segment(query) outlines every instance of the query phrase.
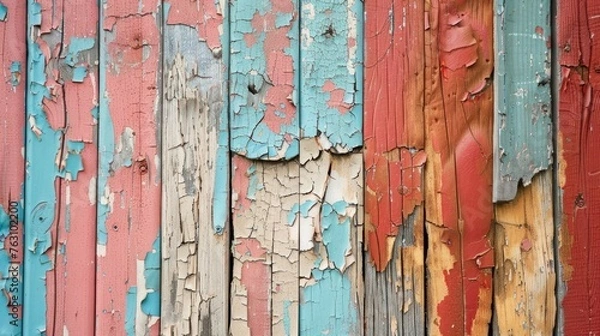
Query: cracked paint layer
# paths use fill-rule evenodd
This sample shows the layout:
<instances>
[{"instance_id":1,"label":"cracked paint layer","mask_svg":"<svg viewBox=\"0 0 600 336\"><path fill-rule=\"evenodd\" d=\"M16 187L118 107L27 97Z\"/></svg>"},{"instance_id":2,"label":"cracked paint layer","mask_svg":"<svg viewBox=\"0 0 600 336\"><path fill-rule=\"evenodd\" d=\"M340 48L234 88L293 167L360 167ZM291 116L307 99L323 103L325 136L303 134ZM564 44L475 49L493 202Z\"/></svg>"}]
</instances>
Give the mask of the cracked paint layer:
<instances>
[{"instance_id":1,"label":"cracked paint layer","mask_svg":"<svg viewBox=\"0 0 600 336\"><path fill-rule=\"evenodd\" d=\"M79 299L95 291L95 255L89 247L94 245L95 206L88 199L90 181L96 176L96 150L95 141L97 121L93 115L98 103L96 72L97 57L96 46L98 5L93 3L66 6L63 2L29 1L29 7L29 55L27 76L28 90L28 116L29 128L26 133L26 148L27 172L25 190L25 241L26 245L25 304L36 308L24 310L24 334L54 334L61 330L78 330L83 333L93 333L94 307ZM84 68L90 75L77 82L72 80L75 68ZM88 19L78 23L75 17L84 17ZM76 223L71 223L72 214L76 214Z\"/></svg>"},{"instance_id":2,"label":"cracked paint layer","mask_svg":"<svg viewBox=\"0 0 600 336\"><path fill-rule=\"evenodd\" d=\"M301 157L300 182L300 194L301 204L311 204L295 217L294 225L299 226L301 242L300 265L300 304L299 319L300 335L315 335L319 334L346 335L360 334L363 324L359 312L362 305L362 205L363 167L361 154L333 155L316 147L312 147L312 152L316 155L310 155L311 146L305 142L318 143L313 139L303 139ZM310 239L310 244L303 242Z\"/></svg>"},{"instance_id":3,"label":"cracked paint layer","mask_svg":"<svg viewBox=\"0 0 600 336\"><path fill-rule=\"evenodd\" d=\"M526 186L537 172L547 169L551 165L553 152L550 83L550 1L496 1L495 6L495 69L494 73L495 89L495 136L494 165L494 201L505 201L513 199L516 195L519 182ZM485 81L472 92L470 90L464 99L477 94L486 87Z\"/></svg>"},{"instance_id":4,"label":"cracked paint layer","mask_svg":"<svg viewBox=\"0 0 600 336\"><path fill-rule=\"evenodd\" d=\"M229 170L227 98L227 58L229 54L221 55L221 44L228 46L227 40L218 30L223 21L223 9L213 0L193 2L187 0L173 1L169 3L168 15L163 30L165 49L163 69L163 171L163 208L162 212L163 256L163 285L161 330L163 334L176 335L227 334L228 328L230 242L229 237ZM199 26L195 23L198 18L205 20ZM217 42L210 40L216 35Z\"/></svg>"},{"instance_id":5,"label":"cracked paint layer","mask_svg":"<svg viewBox=\"0 0 600 336\"><path fill-rule=\"evenodd\" d=\"M27 5L26 1L10 0L2 0L0 4L0 60L0 68L3 69L0 84L0 114L2 118L0 125L0 289L0 334L13 336L22 335L23 291L24 215L24 190L25 166L23 157L25 122L25 93L26 85L22 65L26 65L27 40L26 35Z\"/></svg>"},{"instance_id":6,"label":"cracked paint layer","mask_svg":"<svg viewBox=\"0 0 600 336\"><path fill-rule=\"evenodd\" d=\"M600 332L600 313L596 307L599 298L600 278L600 248L599 242L600 226L600 158L598 154L600 141L599 127L600 89L600 57L598 37L600 33L600 4L594 1L560 1L558 9L558 44L560 72L558 130L559 165L558 182L560 189L559 250L559 305L558 332L562 334L592 334Z\"/></svg>"},{"instance_id":7,"label":"cracked paint layer","mask_svg":"<svg viewBox=\"0 0 600 336\"><path fill-rule=\"evenodd\" d=\"M424 55L419 52L412 52L424 48L425 17L423 5L391 0L378 0L366 5L365 40L366 49L365 62L365 158L366 180L365 203L367 238L367 246L372 262L378 271L383 271L391 260L395 238L401 230L401 225L423 200L422 172L426 157L423 150L425 145L424 126Z\"/></svg>"},{"instance_id":8,"label":"cracked paint layer","mask_svg":"<svg viewBox=\"0 0 600 336\"><path fill-rule=\"evenodd\" d=\"M298 188L300 181L300 166L296 160L274 163L262 161L252 161L235 154L232 161L232 173L233 237L233 270L231 288L231 306L230 335L258 334L263 335L297 335L298 327L299 280L298 275L299 260L298 223L288 224L288 218L290 213L298 202ZM247 190L254 187L254 191ZM240 200L241 196L247 200Z\"/></svg>"},{"instance_id":9,"label":"cracked paint layer","mask_svg":"<svg viewBox=\"0 0 600 336\"><path fill-rule=\"evenodd\" d=\"M297 110L298 102L299 43L298 26L298 0L283 0L274 2L247 0L241 0L230 3L231 22L230 61L230 145L233 152L253 159L276 160L290 160L299 154L299 114Z\"/></svg>"},{"instance_id":10,"label":"cracked paint layer","mask_svg":"<svg viewBox=\"0 0 600 336\"><path fill-rule=\"evenodd\" d=\"M318 138L324 149L339 153L346 153L362 146L362 48L362 18L363 8L362 1L350 0L337 0L326 2L305 0L301 2L301 18L300 29L301 47L300 114L301 138Z\"/></svg>"},{"instance_id":11,"label":"cracked paint layer","mask_svg":"<svg viewBox=\"0 0 600 336\"><path fill-rule=\"evenodd\" d=\"M160 311L160 300L142 302L147 295L144 273L143 261L149 251L160 254L160 247L154 244L160 231L161 169L160 154L161 136L160 131L161 119L159 99L160 87L160 30L161 22L160 1L125 2L106 0L100 4L100 98L98 144L99 149L97 246L96 325L96 334L123 334L128 327L138 334L157 335L160 331L159 317L148 312ZM127 314L133 311L135 322L128 324ZM134 309L128 305L133 300ZM153 304L152 308L143 305Z\"/></svg>"},{"instance_id":12,"label":"cracked paint layer","mask_svg":"<svg viewBox=\"0 0 600 336\"><path fill-rule=\"evenodd\" d=\"M487 333L491 319L493 250L491 244L493 210L492 201L492 133L493 107L491 87L483 85L492 77L493 61L492 33L493 7L492 1L470 1L458 2L441 0L433 2L425 7L426 76L431 79L426 82L425 113L427 129L426 204L426 223L429 247L427 258L428 280L427 284L428 310L436 312L428 315L428 328L430 332L445 335L478 335Z\"/></svg>"}]
</instances>

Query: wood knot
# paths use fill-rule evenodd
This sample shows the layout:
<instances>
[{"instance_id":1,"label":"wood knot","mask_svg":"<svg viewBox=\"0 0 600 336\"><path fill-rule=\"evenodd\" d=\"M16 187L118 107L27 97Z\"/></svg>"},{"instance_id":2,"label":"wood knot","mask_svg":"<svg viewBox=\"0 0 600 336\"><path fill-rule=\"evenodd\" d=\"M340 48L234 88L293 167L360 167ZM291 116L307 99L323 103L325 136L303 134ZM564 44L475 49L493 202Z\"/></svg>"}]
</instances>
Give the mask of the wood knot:
<instances>
[{"instance_id":1,"label":"wood knot","mask_svg":"<svg viewBox=\"0 0 600 336\"><path fill-rule=\"evenodd\" d=\"M334 36L335 36L336 32L332 25L330 24L323 34L326 38L330 38Z\"/></svg>"},{"instance_id":2,"label":"wood knot","mask_svg":"<svg viewBox=\"0 0 600 336\"><path fill-rule=\"evenodd\" d=\"M147 173L148 173L148 164L146 158L142 157L138 157L138 159L136 159L137 167L140 174L143 175Z\"/></svg>"},{"instance_id":3,"label":"wood knot","mask_svg":"<svg viewBox=\"0 0 600 336\"><path fill-rule=\"evenodd\" d=\"M579 193L576 198L575 201L575 205L579 208L583 208L585 205L585 201L582 193Z\"/></svg>"}]
</instances>

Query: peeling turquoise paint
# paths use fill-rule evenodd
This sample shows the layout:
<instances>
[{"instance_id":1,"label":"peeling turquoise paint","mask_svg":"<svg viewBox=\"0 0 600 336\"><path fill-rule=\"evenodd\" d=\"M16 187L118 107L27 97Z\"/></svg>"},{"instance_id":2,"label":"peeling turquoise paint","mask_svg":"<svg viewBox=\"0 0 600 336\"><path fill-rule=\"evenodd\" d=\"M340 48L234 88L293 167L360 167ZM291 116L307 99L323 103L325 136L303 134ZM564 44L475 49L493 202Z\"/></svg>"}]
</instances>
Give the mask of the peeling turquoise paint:
<instances>
[{"instance_id":1,"label":"peeling turquoise paint","mask_svg":"<svg viewBox=\"0 0 600 336\"><path fill-rule=\"evenodd\" d=\"M5 21L7 17L7 14L8 10L6 6L1 2L0 3L0 21Z\"/></svg>"},{"instance_id":2,"label":"peeling turquoise paint","mask_svg":"<svg viewBox=\"0 0 600 336\"><path fill-rule=\"evenodd\" d=\"M107 96L106 77L108 70L108 54L106 40L108 38L104 29L100 29L100 41L105 41L99 44L99 88L100 104L96 111L98 116L98 152L99 150L98 165L97 196L97 244L100 246L106 246L108 238L108 233L106 225L108 215L110 211L108 199L108 194L110 191L108 188L108 179L111 173L111 166L113 162L115 145L114 136L114 127L111 115L108 107L110 102L110 97ZM101 12L99 26L104 28L104 16ZM100 6L102 12L104 6Z\"/></svg>"},{"instance_id":3,"label":"peeling turquoise paint","mask_svg":"<svg viewBox=\"0 0 600 336\"><path fill-rule=\"evenodd\" d=\"M10 68L11 74L11 84L14 88L20 84L21 72L21 63L17 61L13 61Z\"/></svg>"},{"instance_id":4,"label":"peeling turquoise paint","mask_svg":"<svg viewBox=\"0 0 600 336\"><path fill-rule=\"evenodd\" d=\"M284 304L284 314L283 319L285 334L287 336L291 335L291 325L289 309L291 305L291 301L285 299Z\"/></svg>"},{"instance_id":5,"label":"peeling turquoise paint","mask_svg":"<svg viewBox=\"0 0 600 336\"><path fill-rule=\"evenodd\" d=\"M246 174L248 176L249 182L247 193L246 197L250 200L256 200L256 193L264 188L264 186L260 183L259 178L256 173L257 167L253 164L248 167Z\"/></svg>"},{"instance_id":6,"label":"peeling turquoise paint","mask_svg":"<svg viewBox=\"0 0 600 336\"><path fill-rule=\"evenodd\" d=\"M316 282L301 289L300 322L300 335L352 335L359 334L360 327L358 319L358 313L357 308L353 301L352 294L352 284L347 274L343 274L337 269L318 270L318 266L322 260L317 260L312 273L312 277Z\"/></svg>"},{"instance_id":7,"label":"peeling turquoise paint","mask_svg":"<svg viewBox=\"0 0 600 336\"><path fill-rule=\"evenodd\" d=\"M291 210L288 214L288 225L292 226L298 214L304 218L308 218L309 216L309 211L317 204L317 200L308 200L301 204L298 203L294 204Z\"/></svg>"},{"instance_id":8,"label":"peeling turquoise paint","mask_svg":"<svg viewBox=\"0 0 600 336\"><path fill-rule=\"evenodd\" d=\"M158 236L152 246L152 251L146 254L144 262L144 270L145 286L148 293L141 303L141 309L146 315L158 317L160 316L160 304L161 300L160 293L161 269L160 271L161 259L160 251L161 245L160 236Z\"/></svg>"},{"instance_id":9,"label":"peeling turquoise paint","mask_svg":"<svg viewBox=\"0 0 600 336\"><path fill-rule=\"evenodd\" d=\"M350 249L351 247L350 235L351 225L351 217L345 215L348 204L344 201L339 201L333 204L324 203L321 212L321 220L323 231L323 242L327 250L328 259L333 262L336 268L343 270L345 265L345 257Z\"/></svg>"},{"instance_id":10,"label":"peeling turquoise paint","mask_svg":"<svg viewBox=\"0 0 600 336\"><path fill-rule=\"evenodd\" d=\"M230 60L230 148L234 152L252 159L276 160L283 158L288 160L297 156L299 152L299 111L297 111L298 64L299 60L298 23L297 15L298 3L291 0L295 13L277 12L269 3L250 0L240 0L231 5ZM293 87L291 92L286 98L280 95L290 87L284 85L274 86L274 78L268 78L269 65L268 57L292 57L293 69L281 69L273 70L281 83L285 71L293 74ZM289 45L283 49L286 55L280 55L277 51L271 50L265 51L265 47L286 44L281 37L277 38L267 36L275 28L284 29L288 27L286 36L289 40ZM266 105L265 101L278 101L282 102L278 106ZM268 23L264 23L262 17L267 22L274 20L274 27L270 27ZM262 31L257 31L253 25L253 18L257 27L261 27ZM273 115L267 115L268 108L274 110ZM295 111L293 116L287 115L291 110Z\"/></svg>"},{"instance_id":11,"label":"peeling turquoise paint","mask_svg":"<svg viewBox=\"0 0 600 336\"><path fill-rule=\"evenodd\" d=\"M550 80L550 53L549 44L551 31L550 24L550 1L526 1L496 1L495 50L496 54L494 78L496 114L495 127L498 148L494 151L494 201L512 200L516 196L518 184L521 180L526 186L536 173L549 167L552 162L553 145L552 112Z\"/></svg>"},{"instance_id":12,"label":"peeling turquoise paint","mask_svg":"<svg viewBox=\"0 0 600 336\"><path fill-rule=\"evenodd\" d=\"M125 329L127 336L136 336L135 329L136 324L137 292L137 287L133 286L127 291L126 302L126 310Z\"/></svg>"},{"instance_id":13,"label":"peeling turquoise paint","mask_svg":"<svg viewBox=\"0 0 600 336\"><path fill-rule=\"evenodd\" d=\"M301 92L301 129L303 138L310 137L325 136L336 152L348 152L362 145L362 57L361 45L362 35L362 18L363 14L362 1L349 1L345 0L321 1L306 1L302 2L301 29L301 57L302 61Z\"/></svg>"},{"instance_id":14,"label":"peeling turquoise paint","mask_svg":"<svg viewBox=\"0 0 600 336\"><path fill-rule=\"evenodd\" d=\"M95 38L79 38L75 37L71 39L67 50L67 54L64 61L69 66L73 67L79 63L79 54L83 51L89 50L93 48L95 44Z\"/></svg>"},{"instance_id":15,"label":"peeling turquoise paint","mask_svg":"<svg viewBox=\"0 0 600 336\"><path fill-rule=\"evenodd\" d=\"M229 147L229 90L228 85L222 85L223 95L223 103L218 120L218 131L216 161L216 170L213 193L213 228L216 234L222 234L229 220L230 207L229 202L230 166ZM224 23L222 26L223 30L221 38L222 53L223 77L224 75L223 83L229 83L229 51L230 45L229 32L229 24ZM170 9L170 4L164 2L165 17L168 17L168 12ZM225 6L223 15L225 19L229 17L229 6Z\"/></svg>"},{"instance_id":16,"label":"peeling turquoise paint","mask_svg":"<svg viewBox=\"0 0 600 336\"><path fill-rule=\"evenodd\" d=\"M87 76L88 72L87 68L84 66L78 66L74 68L73 73L72 81L78 83L82 83L86 76Z\"/></svg>"},{"instance_id":17,"label":"peeling turquoise paint","mask_svg":"<svg viewBox=\"0 0 600 336\"><path fill-rule=\"evenodd\" d=\"M41 14L40 5L33 0L29 0L28 33L27 119L29 124L26 134L26 158L25 201L25 244L24 260L26 266L24 270L24 287L28 289L24 297L24 311L23 315L24 325L23 333L29 335L44 334L46 327L46 273L54 267L52 262L46 254L53 244L50 229L55 217L56 197L54 185L56 178L61 175L55 163L60 149L63 133L51 128L43 108L43 102L44 98L52 99L49 91L46 86L46 60L40 48L35 39L37 34L35 27L41 23Z\"/></svg>"},{"instance_id":18,"label":"peeling turquoise paint","mask_svg":"<svg viewBox=\"0 0 600 336\"><path fill-rule=\"evenodd\" d=\"M80 141L72 141L68 140L67 143L67 153L68 153L65 164L64 173L65 178L68 173L71 181L76 181L78 177L78 173L84 169L81 154L84 148L84 142Z\"/></svg>"}]
</instances>

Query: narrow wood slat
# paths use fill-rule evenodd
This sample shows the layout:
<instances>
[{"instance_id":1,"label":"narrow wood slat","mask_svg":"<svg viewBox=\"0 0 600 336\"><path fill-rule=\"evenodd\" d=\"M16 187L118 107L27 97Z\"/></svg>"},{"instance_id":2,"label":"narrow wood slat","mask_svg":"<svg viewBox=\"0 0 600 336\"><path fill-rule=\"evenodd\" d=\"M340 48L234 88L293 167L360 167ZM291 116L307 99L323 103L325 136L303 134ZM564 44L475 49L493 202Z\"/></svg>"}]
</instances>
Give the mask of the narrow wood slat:
<instances>
[{"instance_id":1,"label":"narrow wood slat","mask_svg":"<svg viewBox=\"0 0 600 336\"><path fill-rule=\"evenodd\" d=\"M165 3L164 39L163 92L162 140L163 148L162 245L161 327L163 335L227 335L229 319L229 270L230 248L228 220L229 208L229 156L227 152L227 56L227 30L222 28L228 26L227 16L219 3L211 0L195 2L187 0L172 0Z\"/></svg>"},{"instance_id":2,"label":"narrow wood slat","mask_svg":"<svg viewBox=\"0 0 600 336\"><path fill-rule=\"evenodd\" d=\"M550 21L550 0L526 1L495 1L495 69L494 73L495 93L495 139L494 162L494 201L507 201L515 198L520 180L523 185L528 185L535 174L542 170L548 169L552 161L553 146L552 135L552 113L550 88L551 84L550 73Z\"/></svg>"},{"instance_id":3,"label":"narrow wood slat","mask_svg":"<svg viewBox=\"0 0 600 336\"><path fill-rule=\"evenodd\" d=\"M0 335L22 335L23 275L23 254L24 250L23 231L23 195L25 168L22 153L24 146L26 67L26 49L27 45L26 32L27 2L19 0L3 0L0 4L0 64L2 75L0 82L0 113L2 120L0 127L0 281L3 285L0 289L4 294L0 296Z\"/></svg>"},{"instance_id":4,"label":"narrow wood slat","mask_svg":"<svg viewBox=\"0 0 600 336\"><path fill-rule=\"evenodd\" d=\"M493 63L492 28L493 12L492 1L468 1L458 2L441 0L433 2L425 7L426 103L425 114L427 127L426 204L426 214L428 239L427 268L428 331L435 335L476 335L487 334L492 313L492 268L494 264L491 240L493 211L492 202L492 129L493 111L491 87L487 84L492 75Z\"/></svg>"},{"instance_id":5,"label":"narrow wood slat","mask_svg":"<svg viewBox=\"0 0 600 336\"><path fill-rule=\"evenodd\" d=\"M365 197L366 242L370 261L365 268L366 305L366 335L408 335L425 333L424 280L424 220L422 203L424 190L422 174L426 158L424 150L425 144L424 106L425 72L424 48L425 20L424 3L412 3L408 1L380 0L365 3L365 45L365 164L366 168Z\"/></svg>"},{"instance_id":6,"label":"narrow wood slat","mask_svg":"<svg viewBox=\"0 0 600 336\"><path fill-rule=\"evenodd\" d=\"M95 225L96 218L95 195L97 163L96 133L98 100L97 37L98 4L93 1L71 4L64 1L28 1L29 16L27 118L29 125L27 132L26 158L27 166L26 187L25 241L27 248L25 254L25 305L32 308L24 310L24 334L55 334L75 331L87 334L94 332L94 307L90 302L80 299L94 293L95 283ZM86 16L86 21L77 19Z\"/></svg>"},{"instance_id":7,"label":"narrow wood slat","mask_svg":"<svg viewBox=\"0 0 600 336\"><path fill-rule=\"evenodd\" d=\"M496 266L494 278L495 321L494 326L494 335L518 334L523 335L551 335L554 329L556 309L554 257L554 226L552 192L552 169L533 177L531 185L519 190L516 198L512 201L496 205L495 245Z\"/></svg>"},{"instance_id":8,"label":"narrow wood slat","mask_svg":"<svg viewBox=\"0 0 600 336\"><path fill-rule=\"evenodd\" d=\"M101 335L147 334L154 335L159 334L160 298L160 257L161 171L160 152L161 134L160 130L161 112L160 106L161 14L159 10L160 1L129 1L105 0L101 2L100 30L100 80L99 148L97 247L96 334Z\"/></svg>"},{"instance_id":9,"label":"narrow wood slat","mask_svg":"<svg viewBox=\"0 0 600 336\"><path fill-rule=\"evenodd\" d=\"M600 4L594 1L578 1L560 0L558 4L558 42L560 73L562 81L559 88L558 147L560 200L559 239L559 307L558 332L565 335L578 334L592 334L600 332L600 312L597 306L600 294L600 189L600 155L599 115L600 103L600 40Z\"/></svg>"}]
</instances>

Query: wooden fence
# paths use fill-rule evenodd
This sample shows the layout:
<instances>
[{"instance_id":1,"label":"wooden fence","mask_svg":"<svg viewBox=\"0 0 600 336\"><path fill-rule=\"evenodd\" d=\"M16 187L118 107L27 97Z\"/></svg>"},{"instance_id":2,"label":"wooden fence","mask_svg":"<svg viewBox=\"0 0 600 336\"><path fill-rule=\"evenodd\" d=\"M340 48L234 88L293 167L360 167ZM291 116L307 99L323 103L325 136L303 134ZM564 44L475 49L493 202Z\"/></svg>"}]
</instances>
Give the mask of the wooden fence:
<instances>
[{"instance_id":1,"label":"wooden fence","mask_svg":"<svg viewBox=\"0 0 600 336\"><path fill-rule=\"evenodd\" d=\"M0 0L0 335L370 335L594 335L600 333L600 4L594 0L138 0Z\"/></svg>"}]
</instances>

